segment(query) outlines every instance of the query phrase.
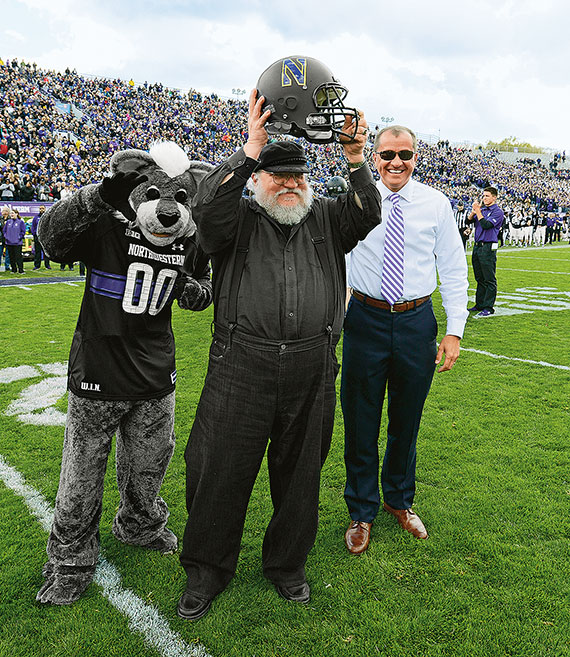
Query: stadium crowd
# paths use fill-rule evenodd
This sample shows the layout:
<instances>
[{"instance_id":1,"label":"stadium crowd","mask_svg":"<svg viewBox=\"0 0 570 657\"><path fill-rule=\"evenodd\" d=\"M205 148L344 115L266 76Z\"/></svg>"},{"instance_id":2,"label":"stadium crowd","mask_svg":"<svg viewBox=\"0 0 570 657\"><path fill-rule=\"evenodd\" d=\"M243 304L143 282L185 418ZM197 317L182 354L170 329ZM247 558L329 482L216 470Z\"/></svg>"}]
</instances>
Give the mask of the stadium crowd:
<instances>
[{"instance_id":1,"label":"stadium crowd","mask_svg":"<svg viewBox=\"0 0 570 657\"><path fill-rule=\"evenodd\" d=\"M229 156L243 141L247 123L247 107L244 101L203 94L192 89L185 93L156 84L137 85L132 81L81 76L74 69L61 72L43 70L34 63L0 60L0 201L56 201L84 185L101 179L107 171L112 152L128 148L148 149L152 142L161 139L173 140L183 147L191 158L218 164ZM528 158L509 164L500 159L497 152L451 146L447 140L435 144L419 143L420 159L414 175L416 179L443 191L449 198L454 208L461 202L467 212L484 187L491 184L499 189L499 201L505 213L507 225L503 236L513 244L526 245L543 236L541 226L545 225L545 235L538 243L567 236L570 211L570 180L567 169L557 169ZM309 145L307 149L311 161L312 183L316 194L326 194L326 180L335 175L345 176L339 144ZM330 153L338 152L339 158L331 158ZM370 151L375 133L372 129Z\"/></svg>"}]
</instances>

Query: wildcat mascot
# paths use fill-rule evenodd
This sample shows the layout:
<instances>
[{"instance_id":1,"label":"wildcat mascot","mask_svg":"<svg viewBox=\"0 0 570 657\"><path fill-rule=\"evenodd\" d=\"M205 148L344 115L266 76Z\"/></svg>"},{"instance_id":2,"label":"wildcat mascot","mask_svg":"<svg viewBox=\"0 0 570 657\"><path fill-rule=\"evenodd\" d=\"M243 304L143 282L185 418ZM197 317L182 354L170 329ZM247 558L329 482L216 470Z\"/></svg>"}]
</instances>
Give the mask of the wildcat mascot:
<instances>
[{"instance_id":1,"label":"wildcat mascot","mask_svg":"<svg viewBox=\"0 0 570 657\"><path fill-rule=\"evenodd\" d=\"M169 511L159 491L174 448L175 352L171 321L171 306L175 297L181 309L202 310L211 303L212 294L208 259L199 247L190 205L198 182L211 167L204 163L190 161L182 149L172 142L158 142L149 151L127 150L113 154L109 175L99 184L89 185L51 207L42 217L37 232L46 253L57 262L83 261L87 267L85 290L69 357L68 376L69 399L60 479L53 523L47 546L48 560L43 569L45 581L36 598L39 602L63 605L75 602L93 579L99 552L99 523L101 515L104 478L112 437L116 434L116 464L120 503L111 529L117 540L165 553L177 550L177 537L166 527Z\"/></svg>"}]
</instances>

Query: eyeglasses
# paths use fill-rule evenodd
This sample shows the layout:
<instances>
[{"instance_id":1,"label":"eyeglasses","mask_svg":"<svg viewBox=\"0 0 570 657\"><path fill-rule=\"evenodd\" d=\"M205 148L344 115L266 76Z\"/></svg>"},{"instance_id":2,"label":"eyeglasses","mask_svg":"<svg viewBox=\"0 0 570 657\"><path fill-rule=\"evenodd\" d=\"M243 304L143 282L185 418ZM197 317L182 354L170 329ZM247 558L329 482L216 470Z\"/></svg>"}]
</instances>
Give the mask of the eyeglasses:
<instances>
[{"instance_id":1,"label":"eyeglasses","mask_svg":"<svg viewBox=\"0 0 570 657\"><path fill-rule=\"evenodd\" d=\"M389 161L393 160L397 155L403 161L408 161L412 159L414 155L414 151L408 150L395 151L393 150L387 150L383 151L376 151L382 160Z\"/></svg>"},{"instance_id":2,"label":"eyeglasses","mask_svg":"<svg viewBox=\"0 0 570 657\"><path fill-rule=\"evenodd\" d=\"M266 173L272 177L273 181L276 185L283 186L288 183L291 178L293 178L296 184L300 185L305 182L305 173L290 173L270 172L266 171Z\"/></svg>"}]
</instances>

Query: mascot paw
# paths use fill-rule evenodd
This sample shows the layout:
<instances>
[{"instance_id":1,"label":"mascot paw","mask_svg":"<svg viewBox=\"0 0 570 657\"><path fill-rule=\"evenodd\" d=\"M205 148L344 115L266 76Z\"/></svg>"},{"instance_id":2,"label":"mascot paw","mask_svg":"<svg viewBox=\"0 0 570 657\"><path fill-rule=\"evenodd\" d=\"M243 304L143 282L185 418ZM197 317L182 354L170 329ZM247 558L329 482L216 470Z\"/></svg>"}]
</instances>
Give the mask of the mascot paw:
<instances>
[{"instance_id":1,"label":"mascot paw","mask_svg":"<svg viewBox=\"0 0 570 657\"><path fill-rule=\"evenodd\" d=\"M65 605L70 605L80 598L91 582L95 570L91 568L86 571L83 569L79 572L71 570L64 572L56 572L47 563L43 570L46 580L36 596L36 600L42 604Z\"/></svg>"},{"instance_id":2,"label":"mascot paw","mask_svg":"<svg viewBox=\"0 0 570 657\"><path fill-rule=\"evenodd\" d=\"M204 307L205 292L199 282L193 278L187 276L180 288L178 298L178 302L181 308L188 310L200 310Z\"/></svg>"},{"instance_id":3,"label":"mascot paw","mask_svg":"<svg viewBox=\"0 0 570 657\"><path fill-rule=\"evenodd\" d=\"M147 175L142 175L135 171L124 172L120 170L111 176L105 177L101 184L99 193L102 199L110 205L120 210L124 203L128 202L129 197L133 190L140 184L148 180Z\"/></svg>"},{"instance_id":4,"label":"mascot paw","mask_svg":"<svg viewBox=\"0 0 570 657\"><path fill-rule=\"evenodd\" d=\"M165 527L158 536L148 543L144 543L139 539L128 539L114 528L113 527L113 532L116 538L124 544L157 551L164 555L176 552L178 547L178 540L175 534L167 528Z\"/></svg>"},{"instance_id":5,"label":"mascot paw","mask_svg":"<svg viewBox=\"0 0 570 657\"><path fill-rule=\"evenodd\" d=\"M146 175L140 175L137 171L124 172L119 171L109 177L104 178L99 188L100 197L104 201L123 214L128 220L133 221L136 219L136 214L129 203L129 196L136 187L149 179Z\"/></svg>"},{"instance_id":6,"label":"mascot paw","mask_svg":"<svg viewBox=\"0 0 570 657\"><path fill-rule=\"evenodd\" d=\"M143 546L148 549L155 550L164 555L175 553L178 547L178 540L175 534L167 528L164 528L160 535L155 539L149 543Z\"/></svg>"}]
</instances>

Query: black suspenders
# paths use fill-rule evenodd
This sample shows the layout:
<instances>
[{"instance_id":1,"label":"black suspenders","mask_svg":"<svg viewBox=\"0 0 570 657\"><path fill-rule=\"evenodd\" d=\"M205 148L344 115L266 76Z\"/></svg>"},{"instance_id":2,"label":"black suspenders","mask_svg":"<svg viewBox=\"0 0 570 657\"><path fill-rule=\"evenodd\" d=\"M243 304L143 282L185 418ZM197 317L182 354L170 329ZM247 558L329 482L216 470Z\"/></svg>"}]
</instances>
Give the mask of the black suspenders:
<instances>
[{"instance_id":1,"label":"black suspenders","mask_svg":"<svg viewBox=\"0 0 570 657\"><path fill-rule=\"evenodd\" d=\"M236 254L230 286L228 305L228 319L230 331L234 329L237 324L237 311L238 293L244 268L246 256L249 250L249 243L250 239L256 219L256 215L251 212L246 212L244 218L239 234Z\"/></svg>"},{"instance_id":2,"label":"black suspenders","mask_svg":"<svg viewBox=\"0 0 570 657\"><path fill-rule=\"evenodd\" d=\"M326 329L330 339L332 336L332 329L334 318L334 307L335 303L334 288L334 271L332 270L326 247L325 237L323 234L319 235L317 231L318 229L315 214L310 211L307 221L307 226L311 236L311 240L315 248L324 276L326 303L326 315L328 318ZM332 310L330 308L330 300L333 299Z\"/></svg>"}]
</instances>

